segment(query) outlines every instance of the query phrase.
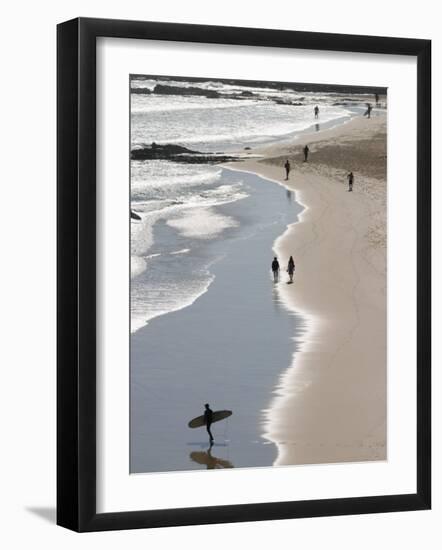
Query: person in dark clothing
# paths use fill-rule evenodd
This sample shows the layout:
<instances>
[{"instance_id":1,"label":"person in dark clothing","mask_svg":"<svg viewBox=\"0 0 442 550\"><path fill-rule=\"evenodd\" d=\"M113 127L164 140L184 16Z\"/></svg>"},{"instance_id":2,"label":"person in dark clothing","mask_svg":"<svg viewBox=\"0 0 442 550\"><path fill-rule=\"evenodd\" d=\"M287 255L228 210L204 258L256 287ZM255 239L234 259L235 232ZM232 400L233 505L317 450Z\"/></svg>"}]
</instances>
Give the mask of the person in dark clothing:
<instances>
[{"instance_id":1,"label":"person in dark clothing","mask_svg":"<svg viewBox=\"0 0 442 550\"><path fill-rule=\"evenodd\" d=\"M288 267L287 271L289 275L290 283L293 283L293 279L295 268L295 264L292 256L291 255L288 263Z\"/></svg>"},{"instance_id":2,"label":"person in dark clothing","mask_svg":"<svg viewBox=\"0 0 442 550\"><path fill-rule=\"evenodd\" d=\"M304 158L304 162L307 162L308 159L309 149L308 145L305 145L304 149L303 147Z\"/></svg>"},{"instance_id":3,"label":"person in dark clothing","mask_svg":"<svg viewBox=\"0 0 442 550\"><path fill-rule=\"evenodd\" d=\"M206 425L206 429L209 435L210 441L210 443L213 443L214 439L210 428L213 421L213 412L210 408L209 404L207 403L206 402L205 407L204 417Z\"/></svg>"},{"instance_id":4,"label":"person in dark clothing","mask_svg":"<svg viewBox=\"0 0 442 550\"><path fill-rule=\"evenodd\" d=\"M367 116L367 118L371 118L372 105L369 103L365 104L367 105L367 109L365 113L364 112L364 116Z\"/></svg>"},{"instance_id":5,"label":"person in dark clothing","mask_svg":"<svg viewBox=\"0 0 442 550\"><path fill-rule=\"evenodd\" d=\"M284 165L285 170L286 172L286 176L285 180L288 180L289 178L290 169L291 169L290 163L288 159L287 159Z\"/></svg>"},{"instance_id":6,"label":"person in dark clothing","mask_svg":"<svg viewBox=\"0 0 442 550\"><path fill-rule=\"evenodd\" d=\"M353 187L354 177L353 172L350 172L347 176L349 186L348 190L350 193L353 189Z\"/></svg>"},{"instance_id":7,"label":"person in dark clothing","mask_svg":"<svg viewBox=\"0 0 442 550\"><path fill-rule=\"evenodd\" d=\"M278 283L279 277L279 272L280 268L279 263L276 257L274 257L274 259L271 265L272 270L275 284L277 281Z\"/></svg>"},{"instance_id":8,"label":"person in dark clothing","mask_svg":"<svg viewBox=\"0 0 442 550\"><path fill-rule=\"evenodd\" d=\"M378 106L379 102L379 94L377 93L375 93L375 105Z\"/></svg>"},{"instance_id":9,"label":"person in dark clothing","mask_svg":"<svg viewBox=\"0 0 442 550\"><path fill-rule=\"evenodd\" d=\"M317 106L315 106L314 111L315 119L318 119L319 115L319 107Z\"/></svg>"}]
</instances>

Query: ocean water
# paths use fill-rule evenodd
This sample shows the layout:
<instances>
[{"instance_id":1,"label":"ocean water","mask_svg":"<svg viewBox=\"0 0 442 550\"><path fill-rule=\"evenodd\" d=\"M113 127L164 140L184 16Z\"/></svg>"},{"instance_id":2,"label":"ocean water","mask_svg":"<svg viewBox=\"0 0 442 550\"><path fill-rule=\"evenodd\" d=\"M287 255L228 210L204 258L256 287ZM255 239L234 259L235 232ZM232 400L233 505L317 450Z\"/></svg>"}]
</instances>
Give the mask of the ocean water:
<instances>
[{"instance_id":1,"label":"ocean water","mask_svg":"<svg viewBox=\"0 0 442 550\"><path fill-rule=\"evenodd\" d=\"M195 216L183 217L178 229L190 251L176 254L167 253L176 238L177 228L164 219L155 224L153 251L167 251L152 260L166 259L159 266L173 278L193 270L197 280L209 285L208 291L201 293L192 305L154 318L131 335L130 419L130 473L142 473L227 468L271 466L277 457L277 447L265 437L265 411L269 408L273 391L296 350L295 336L300 339L303 327L303 319L289 312L279 297L278 285L273 284L270 269L275 239L283 233L288 224L295 222L301 209L290 192L282 186L249 173L242 173L242 185L248 197L213 207L213 217L232 221L217 223L205 240L199 238L200 214L197 207ZM213 425L214 445L210 449L204 428L192 430L187 427L187 421L202 413L205 402L210 403L214 410L227 409L234 411L231 419ZM223 169L219 178L227 184L237 181L238 173L233 170ZM288 279L282 258L281 285L285 285ZM201 217L201 224L206 225L206 214ZM190 279L184 285L197 284Z\"/></svg>"},{"instance_id":2,"label":"ocean water","mask_svg":"<svg viewBox=\"0 0 442 550\"><path fill-rule=\"evenodd\" d=\"M188 165L165 161L137 161L131 160L131 207L142 220L131 220L131 331L135 332L156 317L185 308L207 291L215 278L210 267L220 259L211 244L223 239L228 231L241 230L241 220L222 212L221 206L247 199L250 193L240 172L232 173L226 178L221 167L214 165ZM173 143L204 152L224 152L241 151L247 148L284 139L306 130L318 122L322 125L348 120L354 113L354 108L332 105L342 99L337 93L299 92L262 87L244 86L210 81L201 83L153 79L145 78L130 81L132 88L147 88L151 90L158 84L198 87L223 93L223 98L145 94L131 94L131 149L155 142L159 144ZM161 223L169 228L168 241L156 242L156 228ZM305 104L297 106L276 104L270 97ZM235 99L230 96L253 91L255 98ZM320 109L320 120L314 120L313 109L316 104Z\"/></svg>"}]
</instances>

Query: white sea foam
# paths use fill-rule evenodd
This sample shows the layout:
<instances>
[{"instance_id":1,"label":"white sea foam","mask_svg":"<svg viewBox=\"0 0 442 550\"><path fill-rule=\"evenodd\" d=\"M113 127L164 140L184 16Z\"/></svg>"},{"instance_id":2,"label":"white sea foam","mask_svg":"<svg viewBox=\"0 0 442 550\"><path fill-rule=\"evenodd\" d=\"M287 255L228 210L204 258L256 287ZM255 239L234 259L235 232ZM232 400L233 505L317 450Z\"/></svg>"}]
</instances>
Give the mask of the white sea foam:
<instances>
[{"instance_id":1,"label":"white sea foam","mask_svg":"<svg viewBox=\"0 0 442 550\"><path fill-rule=\"evenodd\" d=\"M144 79L139 80L135 79L131 81L131 88L145 88L153 91L157 84L181 88L198 88L202 90L215 91L221 94L229 95L240 94L245 91L250 92L262 99L273 98L273 97L295 101L328 103L332 103L338 99L345 99L349 97L354 100L362 100L373 97L373 93L366 93L350 94L339 91L334 92L306 91L297 91L287 87L278 88L262 86L258 87L245 84L230 84L218 81L205 81L201 82L183 81ZM169 95L165 97L178 97Z\"/></svg>"},{"instance_id":2,"label":"white sea foam","mask_svg":"<svg viewBox=\"0 0 442 550\"><path fill-rule=\"evenodd\" d=\"M214 188L180 194L181 200L172 199L164 200L137 201L137 211L141 218L141 222L131 223L131 258L142 258L133 262L135 267L131 271L132 278L140 275L147 266L146 257L154 242L153 227L158 221L165 219L170 227L177 229L183 236L201 238L200 234L204 233L208 239L214 237L229 227L235 227L237 222L230 218L214 212L212 208L219 205L231 203L246 198L249 194L243 189L242 183L226 184Z\"/></svg>"},{"instance_id":3,"label":"white sea foam","mask_svg":"<svg viewBox=\"0 0 442 550\"><path fill-rule=\"evenodd\" d=\"M190 305L207 291L214 278L207 270L199 273L195 273L193 279L185 282L180 281L179 285L163 279L157 280L154 285L150 284L145 285L140 289L133 285L131 289L131 333L135 332L147 324L148 322L156 317L182 309Z\"/></svg>"},{"instance_id":4,"label":"white sea foam","mask_svg":"<svg viewBox=\"0 0 442 550\"><path fill-rule=\"evenodd\" d=\"M316 121L313 116L313 103L298 106L277 104L270 101L257 101L226 99L189 98L176 96L173 102L169 96L145 96L141 99L137 96L133 100L132 123L132 148L154 141L159 144L176 143L203 151L225 151L229 149L237 149L245 145L258 142L269 141L301 131L311 126L316 122L321 124L343 117L350 117L351 113L346 107L320 103L320 120ZM188 112L187 108L203 110L200 112ZM173 104L181 111L174 111Z\"/></svg>"},{"instance_id":5,"label":"white sea foam","mask_svg":"<svg viewBox=\"0 0 442 550\"><path fill-rule=\"evenodd\" d=\"M144 259L142 257L134 255L131 255L131 279L133 279L144 271L146 267L146 263Z\"/></svg>"},{"instance_id":6,"label":"white sea foam","mask_svg":"<svg viewBox=\"0 0 442 550\"><path fill-rule=\"evenodd\" d=\"M189 81L181 81L154 79L132 79L131 84L131 88L146 88L152 91L157 84L182 88L199 88L205 90L212 90L220 92L224 92L239 93L246 90L257 93L276 94L280 91L269 87L262 87L262 88L243 85L228 84L218 81L212 81L210 80L201 82Z\"/></svg>"},{"instance_id":7,"label":"white sea foam","mask_svg":"<svg viewBox=\"0 0 442 550\"><path fill-rule=\"evenodd\" d=\"M244 107L246 105L256 105L259 101L255 99L244 99L240 101L228 97L224 98L210 98L198 96L148 95L138 94L131 97L132 108L131 113L163 113L167 112L174 113L181 111L196 110L219 109L224 109Z\"/></svg>"},{"instance_id":8,"label":"white sea foam","mask_svg":"<svg viewBox=\"0 0 442 550\"><path fill-rule=\"evenodd\" d=\"M187 211L179 217L170 219L167 222L168 225L177 229L183 236L201 239L209 239L219 235L223 231L228 228L236 227L240 224L230 216L224 216L216 212L211 208L196 208Z\"/></svg>"},{"instance_id":9,"label":"white sea foam","mask_svg":"<svg viewBox=\"0 0 442 550\"><path fill-rule=\"evenodd\" d=\"M143 256L139 256L135 254L131 254L131 280L138 276L145 271L149 260L160 256L162 254L156 253L158 254L154 254Z\"/></svg>"},{"instance_id":10,"label":"white sea foam","mask_svg":"<svg viewBox=\"0 0 442 550\"><path fill-rule=\"evenodd\" d=\"M184 189L198 185L203 185L214 184L219 180L221 173L221 168L209 165L183 164L156 160L152 160L147 163L143 161L132 161L131 172L131 189L132 199L136 199L138 194L147 194L146 196L151 199L157 199L162 196L173 197L170 193L174 191L171 187L176 187L177 192Z\"/></svg>"},{"instance_id":11,"label":"white sea foam","mask_svg":"<svg viewBox=\"0 0 442 550\"><path fill-rule=\"evenodd\" d=\"M186 248L181 250L175 251L170 253L171 255L184 254L191 252L189 248Z\"/></svg>"}]
</instances>

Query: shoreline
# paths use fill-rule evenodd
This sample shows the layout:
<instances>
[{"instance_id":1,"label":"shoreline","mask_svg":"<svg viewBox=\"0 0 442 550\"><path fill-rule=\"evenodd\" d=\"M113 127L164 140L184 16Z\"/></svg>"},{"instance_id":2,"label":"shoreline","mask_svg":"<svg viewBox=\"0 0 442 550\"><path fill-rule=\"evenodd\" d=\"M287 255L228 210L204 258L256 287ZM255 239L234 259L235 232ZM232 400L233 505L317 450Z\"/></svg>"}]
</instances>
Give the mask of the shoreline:
<instances>
[{"instance_id":1,"label":"shoreline","mask_svg":"<svg viewBox=\"0 0 442 550\"><path fill-rule=\"evenodd\" d=\"M279 143L253 150L264 156L225 165L235 170L251 172L280 184L295 193L296 202L305 208L298 216L298 221L289 225L273 244L283 264L292 253L296 264L294 286L279 285L278 292L289 309L306 319L306 328L291 365L280 378L267 414L265 436L278 447L278 458L273 465L284 465L382 460L386 458L386 116L383 112L370 120L360 117L316 134L303 134L289 143ZM345 176L351 169L355 174L354 193L347 193ZM292 167L289 182L283 180L283 164L285 157L290 159ZM301 147L307 142L310 148L309 163L300 163Z\"/></svg>"},{"instance_id":2,"label":"shoreline","mask_svg":"<svg viewBox=\"0 0 442 550\"><path fill-rule=\"evenodd\" d=\"M263 436L263 427L274 383L290 362L294 351L293 335L303 323L302 319L288 311L280 299L272 282L269 264L273 243L280 233L295 220L300 208L280 185L272 184L253 173L240 175L236 169L228 169L222 180L241 181L249 191L246 199L217 206L217 212L238 219L241 223L225 230L222 237L204 245L204 240L195 246L194 262L201 262L208 252L215 258L210 267L214 277L209 290L198 297L192 305L151 319L148 324L131 335L131 473L204 469L217 461L218 467L241 468L272 466L279 451L275 445ZM234 411L234 421L213 425L215 443L211 451L205 431L187 429L187 421L202 411L204 402L209 402L214 409L228 409ZM155 241L160 250L166 250L172 230L164 220L157 223ZM268 219L268 208L275 214ZM174 406L163 407L166 400Z\"/></svg>"}]
</instances>

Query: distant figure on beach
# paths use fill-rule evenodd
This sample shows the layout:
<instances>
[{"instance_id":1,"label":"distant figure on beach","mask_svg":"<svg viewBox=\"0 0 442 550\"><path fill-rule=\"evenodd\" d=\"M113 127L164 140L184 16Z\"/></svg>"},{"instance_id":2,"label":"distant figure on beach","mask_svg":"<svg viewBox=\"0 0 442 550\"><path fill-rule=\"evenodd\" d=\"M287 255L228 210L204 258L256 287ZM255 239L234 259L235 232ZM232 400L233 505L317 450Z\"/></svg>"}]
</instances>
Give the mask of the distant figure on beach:
<instances>
[{"instance_id":1,"label":"distant figure on beach","mask_svg":"<svg viewBox=\"0 0 442 550\"><path fill-rule=\"evenodd\" d=\"M295 264L292 256L291 255L288 263L288 267L287 271L289 275L289 283L293 283L293 279L295 268Z\"/></svg>"},{"instance_id":2,"label":"distant figure on beach","mask_svg":"<svg viewBox=\"0 0 442 550\"><path fill-rule=\"evenodd\" d=\"M308 145L305 145L304 149L303 147L304 158L304 162L307 162L308 159L309 149Z\"/></svg>"},{"instance_id":3,"label":"distant figure on beach","mask_svg":"<svg viewBox=\"0 0 442 550\"><path fill-rule=\"evenodd\" d=\"M276 256L274 259L271 265L272 270L275 284L277 281L278 283L279 278L279 274L280 266Z\"/></svg>"},{"instance_id":4,"label":"distant figure on beach","mask_svg":"<svg viewBox=\"0 0 442 550\"><path fill-rule=\"evenodd\" d=\"M284 167L286 172L286 176L285 180L287 180L289 179L289 175L291 167L289 160L287 159L284 165Z\"/></svg>"},{"instance_id":5,"label":"distant figure on beach","mask_svg":"<svg viewBox=\"0 0 442 550\"><path fill-rule=\"evenodd\" d=\"M375 93L375 104L378 105L379 103L379 94L377 93Z\"/></svg>"},{"instance_id":6,"label":"distant figure on beach","mask_svg":"<svg viewBox=\"0 0 442 550\"><path fill-rule=\"evenodd\" d=\"M365 113L364 112L364 116L367 116L367 118L371 118L371 115L372 107L370 103L365 104L367 105L367 109Z\"/></svg>"},{"instance_id":7,"label":"distant figure on beach","mask_svg":"<svg viewBox=\"0 0 442 550\"><path fill-rule=\"evenodd\" d=\"M347 176L349 186L348 190L350 193L353 189L353 187L354 177L353 172L350 172Z\"/></svg>"},{"instance_id":8,"label":"distant figure on beach","mask_svg":"<svg viewBox=\"0 0 442 550\"><path fill-rule=\"evenodd\" d=\"M210 428L211 428L212 423L213 419L213 412L210 408L209 404L207 403L206 402L205 407L204 417L206 425L206 429L209 435L211 445L213 443L214 439Z\"/></svg>"},{"instance_id":9,"label":"distant figure on beach","mask_svg":"<svg viewBox=\"0 0 442 550\"><path fill-rule=\"evenodd\" d=\"M315 106L314 111L315 119L318 119L319 115L319 107L317 106Z\"/></svg>"}]
</instances>

